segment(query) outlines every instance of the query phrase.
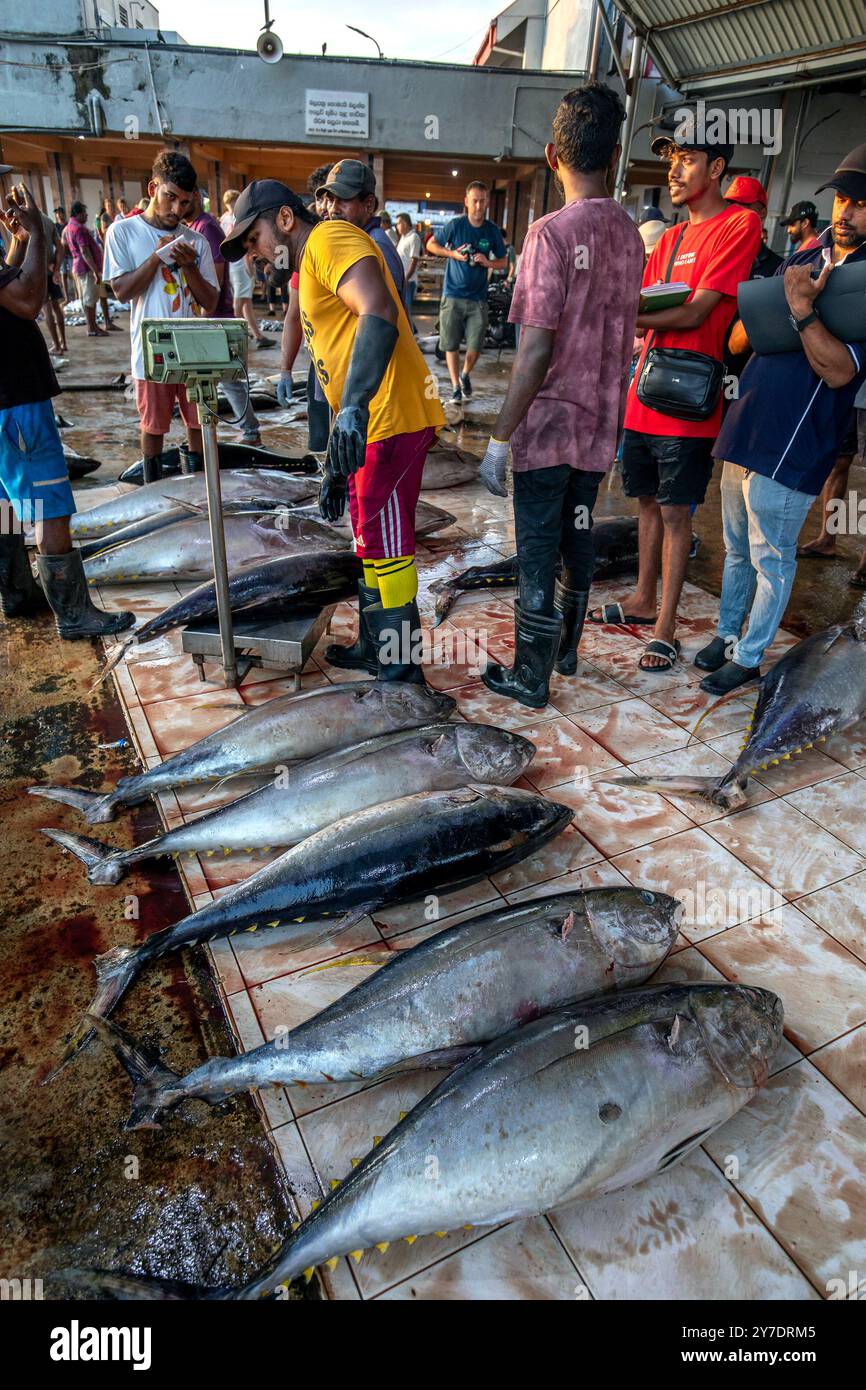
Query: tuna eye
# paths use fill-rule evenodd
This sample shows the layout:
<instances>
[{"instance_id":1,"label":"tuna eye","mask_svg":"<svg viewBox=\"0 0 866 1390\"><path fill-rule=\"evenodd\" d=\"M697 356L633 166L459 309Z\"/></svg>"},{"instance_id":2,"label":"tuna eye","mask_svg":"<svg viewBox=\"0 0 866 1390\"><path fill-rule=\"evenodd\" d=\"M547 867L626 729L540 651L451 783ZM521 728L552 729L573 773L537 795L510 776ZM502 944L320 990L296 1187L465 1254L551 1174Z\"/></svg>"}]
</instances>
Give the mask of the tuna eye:
<instances>
[{"instance_id":1,"label":"tuna eye","mask_svg":"<svg viewBox=\"0 0 866 1390\"><path fill-rule=\"evenodd\" d=\"M655 895L651 892L643 890L640 895L643 902L649 905L653 904L655 900Z\"/></svg>"},{"instance_id":2,"label":"tuna eye","mask_svg":"<svg viewBox=\"0 0 866 1390\"><path fill-rule=\"evenodd\" d=\"M598 1112L599 1118L604 1124L612 1123L620 1117L622 1112L620 1107L615 1102L607 1102L600 1105Z\"/></svg>"}]
</instances>

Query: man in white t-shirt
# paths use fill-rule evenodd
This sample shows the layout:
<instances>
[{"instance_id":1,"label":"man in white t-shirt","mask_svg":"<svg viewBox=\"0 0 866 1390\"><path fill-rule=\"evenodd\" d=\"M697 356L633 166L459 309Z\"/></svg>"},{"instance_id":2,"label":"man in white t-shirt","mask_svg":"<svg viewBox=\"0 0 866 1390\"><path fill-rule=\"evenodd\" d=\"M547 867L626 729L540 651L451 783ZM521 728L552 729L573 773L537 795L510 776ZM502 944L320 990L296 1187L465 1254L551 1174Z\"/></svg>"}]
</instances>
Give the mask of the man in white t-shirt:
<instances>
[{"instance_id":1,"label":"man in white t-shirt","mask_svg":"<svg viewBox=\"0 0 866 1390\"><path fill-rule=\"evenodd\" d=\"M150 203L142 215L111 224L106 235L103 275L119 300L131 303L131 366L140 421L145 484L162 476L163 438L170 428L174 403L176 399L189 436L189 471L203 468L202 440L195 407L189 403L184 386L145 381L141 326L143 319L187 318L197 313L213 314L220 292L210 247L204 237L181 224L190 212L197 183L196 171L186 156L174 151L164 151L157 157L148 187ZM156 253L182 234L185 244L177 245L167 263Z\"/></svg>"},{"instance_id":2,"label":"man in white t-shirt","mask_svg":"<svg viewBox=\"0 0 866 1390\"><path fill-rule=\"evenodd\" d=\"M399 238L397 245L397 250L403 264L405 276L405 291L404 296L407 315L411 318L412 309L417 283L417 270L423 251L421 239L407 214L402 213L397 216L396 222Z\"/></svg>"}]
</instances>

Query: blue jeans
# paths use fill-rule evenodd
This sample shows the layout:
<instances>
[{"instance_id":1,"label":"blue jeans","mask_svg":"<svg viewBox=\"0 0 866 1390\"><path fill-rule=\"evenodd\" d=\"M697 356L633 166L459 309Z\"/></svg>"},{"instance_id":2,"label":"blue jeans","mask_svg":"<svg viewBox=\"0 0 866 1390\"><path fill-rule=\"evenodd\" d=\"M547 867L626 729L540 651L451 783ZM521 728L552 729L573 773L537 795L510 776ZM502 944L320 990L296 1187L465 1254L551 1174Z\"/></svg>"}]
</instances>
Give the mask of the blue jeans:
<instances>
[{"instance_id":1,"label":"blue jeans","mask_svg":"<svg viewBox=\"0 0 866 1390\"><path fill-rule=\"evenodd\" d=\"M731 659L747 668L758 667L768 646L772 643L789 601L796 570L796 550L798 537L815 497L789 488L765 476L745 470L737 464L725 462L721 482L722 516L726 555L717 635L725 639L738 638ZM745 637L740 635L748 614L749 621Z\"/></svg>"}]
</instances>

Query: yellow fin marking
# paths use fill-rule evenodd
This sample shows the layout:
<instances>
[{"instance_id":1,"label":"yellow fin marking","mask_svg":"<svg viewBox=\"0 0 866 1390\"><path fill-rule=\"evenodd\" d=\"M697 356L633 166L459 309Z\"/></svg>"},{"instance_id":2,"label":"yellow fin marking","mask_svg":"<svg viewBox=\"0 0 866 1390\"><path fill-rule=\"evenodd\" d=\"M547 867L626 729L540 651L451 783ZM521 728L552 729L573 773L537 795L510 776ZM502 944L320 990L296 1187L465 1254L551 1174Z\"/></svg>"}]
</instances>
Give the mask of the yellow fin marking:
<instances>
[{"instance_id":1,"label":"yellow fin marking","mask_svg":"<svg viewBox=\"0 0 866 1390\"><path fill-rule=\"evenodd\" d=\"M340 1186L340 1180L335 1179L331 1179L329 1184L332 1191Z\"/></svg>"},{"instance_id":2,"label":"yellow fin marking","mask_svg":"<svg viewBox=\"0 0 866 1390\"><path fill-rule=\"evenodd\" d=\"M385 1241L383 1242L377 1243L375 1248L379 1250L383 1255L389 1247L390 1242Z\"/></svg>"},{"instance_id":3,"label":"yellow fin marking","mask_svg":"<svg viewBox=\"0 0 866 1390\"><path fill-rule=\"evenodd\" d=\"M417 1236L414 1235L410 1236L404 1237L405 1242L411 1245L417 1240Z\"/></svg>"},{"instance_id":4,"label":"yellow fin marking","mask_svg":"<svg viewBox=\"0 0 866 1390\"><path fill-rule=\"evenodd\" d=\"M326 1267L330 1270L335 1269L338 1263L338 1257L332 1257L325 1262Z\"/></svg>"},{"instance_id":5,"label":"yellow fin marking","mask_svg":"<svg viewBox=\"0 0 866 1390\"><path fill-rule=\"evenodd\" d=\"M359 1263L363 1256L364 1252L363 1250L356 1250L349 1253L351 1257L356 1263Z\"/></svg>"},{"instance_id":6,"label":"yellow fin marking","mask_svg":"<svg viewBox=\"0 0 866 1390\"><path fill-rule=\"evenodd\" d=\"M353 1168L357 1166L361 1161L361 1159L357 1157L353 1157L350 1161Z\"/></svg>"},{"instance_id":7,"label":"yellow fin marking","mask_svg":"<svg viewBox=\"0 0 866 1390\"><path fill-rule=\"evenodd\" d=\"M312 1278L315 1271L313 1266L306 1268L303 1272L303 1277L308 1284Z\"/></svg>"}]
</instances>

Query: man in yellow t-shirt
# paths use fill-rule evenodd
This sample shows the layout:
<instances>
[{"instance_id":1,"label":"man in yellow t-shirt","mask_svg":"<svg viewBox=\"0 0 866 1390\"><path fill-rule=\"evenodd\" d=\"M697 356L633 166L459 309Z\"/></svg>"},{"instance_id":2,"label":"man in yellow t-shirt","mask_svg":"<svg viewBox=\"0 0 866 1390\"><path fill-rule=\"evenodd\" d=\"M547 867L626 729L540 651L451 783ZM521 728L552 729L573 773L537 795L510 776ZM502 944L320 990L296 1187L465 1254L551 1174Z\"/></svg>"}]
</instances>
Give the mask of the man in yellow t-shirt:
<instances>
[{"instance_id":1,"label":"man in yellow t-shirt","mask_svg":"<svg viewBox=\"0 0 866 1390\"><path fill-rule=\"evenodd\" d=\"M362 230L344 221L318 222L292 190L276 180L251 182L237 201L232 235L222 244L222 254L230 263L246 255L298 273L301 325L318 380L335 415L320 496L322 515L336 521L345 509L347 491L356 549L364 564L364 579L359 585L359 639L351 648L328 647L327 660L346 669L366 669L381 679L422 681L414 522L426 454L445 422L435 379L423 359L378 247Z\"/></svg>"}]
</instances>

